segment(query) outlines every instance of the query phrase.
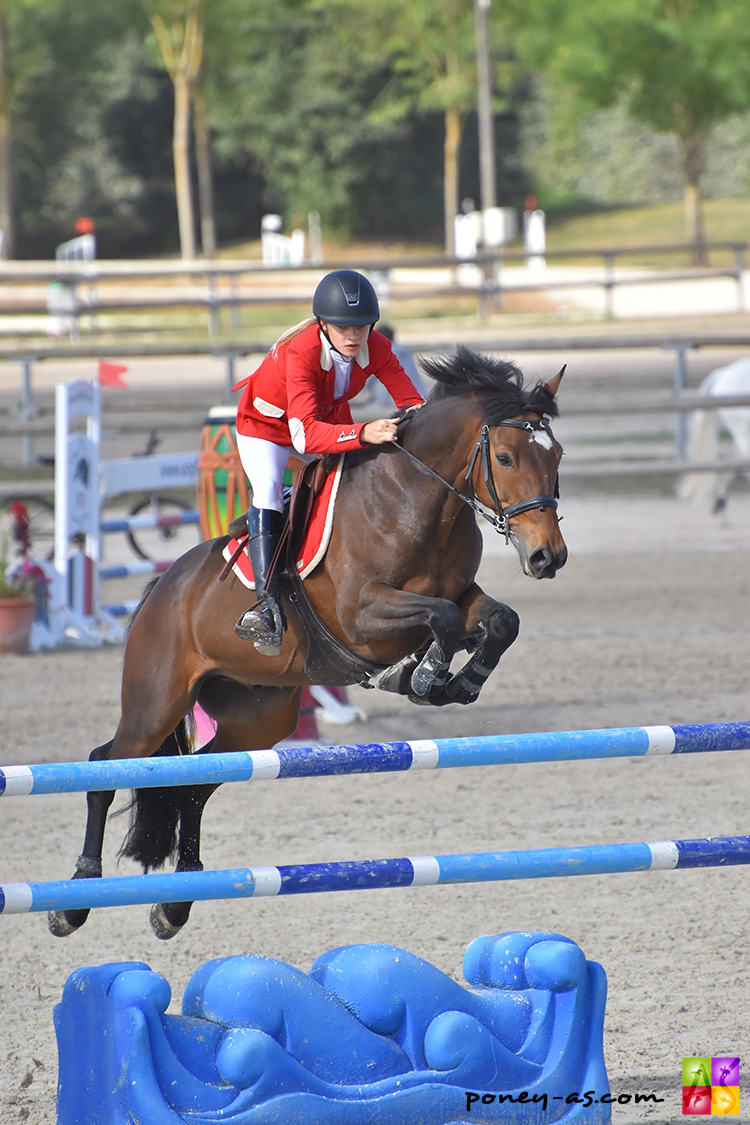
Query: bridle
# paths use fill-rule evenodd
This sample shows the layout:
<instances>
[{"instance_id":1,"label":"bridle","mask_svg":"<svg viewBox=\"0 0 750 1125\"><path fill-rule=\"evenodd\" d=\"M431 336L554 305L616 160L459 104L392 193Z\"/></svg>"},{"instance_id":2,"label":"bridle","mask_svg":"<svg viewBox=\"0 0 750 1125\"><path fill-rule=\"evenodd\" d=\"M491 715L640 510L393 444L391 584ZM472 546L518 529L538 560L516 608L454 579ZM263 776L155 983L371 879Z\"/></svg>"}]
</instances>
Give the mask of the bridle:
<instances>
[{"instance_id":1,"label":"bridle","mask_svg":"<svg viewBox=\"0 0 750 1125\"><path fill-rule=\"evenodd\" d=\"M396 444L397 448L419 465L458 498L491 523L499 534L504 534L507 544L510 539L510 520L516 516L531 510L557 509L559 496L559 478L556 479L554 495L542 495L519 501L504 507L498 497L493 474L488 424L483 424L480 437L476 445L469 468L464 479L471 482L471 496L466 495L457 489L402 445ZM485 484L495 509L492 513L478 501L473 481L475 466L480 458L482 464ZM531 431L548 431L549 421L543 417L531 420L510 419L502 421L498 425Z\"/></svg>"}]
</instances>

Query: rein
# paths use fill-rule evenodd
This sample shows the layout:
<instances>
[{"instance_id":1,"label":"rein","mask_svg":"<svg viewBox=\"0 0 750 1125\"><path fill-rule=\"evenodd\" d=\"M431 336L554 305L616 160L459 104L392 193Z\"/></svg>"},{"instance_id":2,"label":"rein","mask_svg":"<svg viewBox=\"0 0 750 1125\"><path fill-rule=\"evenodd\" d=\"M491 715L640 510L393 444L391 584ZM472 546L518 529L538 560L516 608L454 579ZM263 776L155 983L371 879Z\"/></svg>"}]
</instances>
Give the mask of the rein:
<instances>
[{"instance_id":1,"label":"rein","mask_svg":"<svg viewBox=\"0 0 750 1125\"><path fill-rule=\"evenodd\" d=\"M468 470L464 479L471 482L472 496L467 496L445 480L429 466L397 442L396 447L427 472L453 494L492 524L497 532L505 536L506 544L510 539L510 520L516 516L531 510L558 509L559 486L556 480L554 496L542 495L519 501L504 508L497 494L492 467L488 425L484 423ZM476 463L481 456L485 483L495 509L494 513L489 511L477 500L473 482L473 476ZM505 426L532 431L547 429L548 424L545 418L534 420L511 419L498 423Z\"/></svg>"}]
</instances>

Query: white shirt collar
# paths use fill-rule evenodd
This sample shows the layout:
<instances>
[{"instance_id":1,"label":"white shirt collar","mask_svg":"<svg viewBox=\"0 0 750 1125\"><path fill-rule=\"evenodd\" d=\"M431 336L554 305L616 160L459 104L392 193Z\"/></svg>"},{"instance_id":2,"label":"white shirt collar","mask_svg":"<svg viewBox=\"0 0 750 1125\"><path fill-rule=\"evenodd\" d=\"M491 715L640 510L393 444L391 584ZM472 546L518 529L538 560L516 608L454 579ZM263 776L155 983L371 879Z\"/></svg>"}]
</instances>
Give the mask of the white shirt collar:
<instances>
[{"instance_id":1,"label":"white shirt collar","mask_svg":"<svg viewBox=\"0 0 750 1125\"><path fill-rule=\"evenodd\" d=\"M319 333L321 344L320 366L325 371L330 371L333 364L332 349L330 342L321 329ZM369 350L368 343L366 340L362 347L354 357L359 366L364 369L369 365ZM346 361L347 357L340 357Z\"/></svg>"}]
</instances>

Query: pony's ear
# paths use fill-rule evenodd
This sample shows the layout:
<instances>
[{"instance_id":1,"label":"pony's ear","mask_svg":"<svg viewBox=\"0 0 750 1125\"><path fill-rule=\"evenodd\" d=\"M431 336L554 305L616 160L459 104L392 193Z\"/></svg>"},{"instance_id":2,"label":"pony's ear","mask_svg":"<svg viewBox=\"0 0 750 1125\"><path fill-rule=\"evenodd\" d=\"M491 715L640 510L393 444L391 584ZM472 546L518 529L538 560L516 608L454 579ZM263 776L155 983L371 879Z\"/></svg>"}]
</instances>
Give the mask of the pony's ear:
<instances>
[{"instance_id":1,"label":"pony's ear","mask_svg":"<svg viewBox=\"0 0 750 1125\"><path fill-rule=\"evenodd\" d=\"M555 398L558 392L560 383L565 372L567 366L565 363L556 376L555 376L544 385L544 389L551 398Z\"/></svg>"}]
</instances>

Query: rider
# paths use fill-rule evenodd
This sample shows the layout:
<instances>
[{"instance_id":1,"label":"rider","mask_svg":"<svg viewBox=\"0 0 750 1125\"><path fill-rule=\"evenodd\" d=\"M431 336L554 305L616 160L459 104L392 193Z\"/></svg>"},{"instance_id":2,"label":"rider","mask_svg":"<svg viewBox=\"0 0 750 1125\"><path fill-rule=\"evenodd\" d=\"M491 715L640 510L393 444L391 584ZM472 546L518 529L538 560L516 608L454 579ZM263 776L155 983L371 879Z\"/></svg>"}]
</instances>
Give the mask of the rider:
<instances>
[{"instance_id":1,"label":"rider","mask_svg":"<svg viewBox=\"0 0 750 1125\"><path fill-rule=\"evenodd\" d=\"M234 628L237 635L252 642L265 655L280 654L283 623L278 603L266 587L268 569L283 528L283 474L291 449L304 460L313 460L313 455L335 453L396 441L396 423L384 417L368 423L354 423L349 404L373 374L384 384L399 408L420 405L423 400L393 354L390 341L373 328L380 314L376 291L363 275L352 270L337 270L325 276L314 291L312 316L282 335L258 369L238 386L245 386L237 410L237 445L242 464L253 489L252 504L247 513L248 545L258 603L241 617Z\"/></svg>"}]
</instances>

